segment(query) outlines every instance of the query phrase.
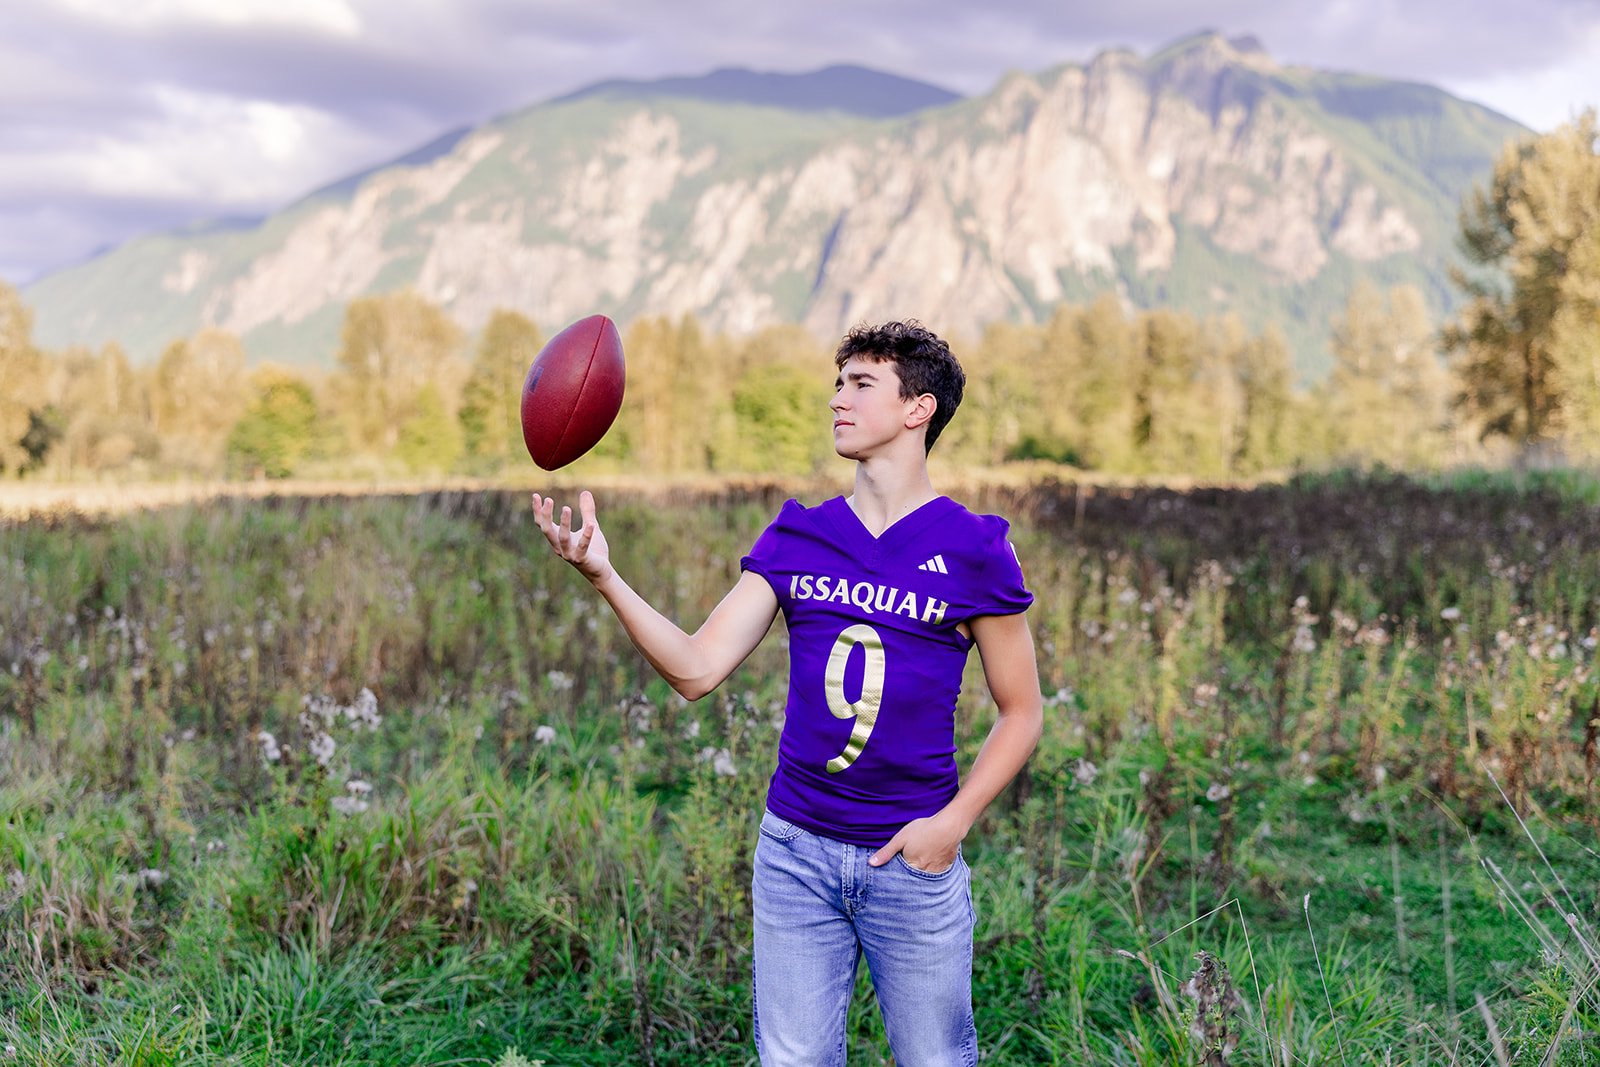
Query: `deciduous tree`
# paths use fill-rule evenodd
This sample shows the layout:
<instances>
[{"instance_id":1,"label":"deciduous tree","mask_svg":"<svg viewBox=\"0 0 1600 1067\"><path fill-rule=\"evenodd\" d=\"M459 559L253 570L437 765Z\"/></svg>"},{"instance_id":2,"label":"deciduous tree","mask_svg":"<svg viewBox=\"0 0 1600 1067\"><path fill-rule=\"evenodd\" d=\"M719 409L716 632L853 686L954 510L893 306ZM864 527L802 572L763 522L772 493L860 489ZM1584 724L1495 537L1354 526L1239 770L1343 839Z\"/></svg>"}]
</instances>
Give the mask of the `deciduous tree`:
<instances>
[{"instance_id":1,"label":"deciduous tree","mask_svg":"<svg viewBox=\"0 0 1600 1067\"><path fill-rule=\"evenodd\" d=\"M537 325L517 312L497 310L492 314L479 339L471 371L464 387L460 415L463 442L467 455L492 467L501 465L523 453L520 413L521 390L529 369L544 343Z\"/></svg>"},{"instance_id":2,"label":"deciduous tree","mask_svg":"<svg viewBox=\"0 0 1600 1067\"><path fill-rule=\"evenodd\" d=\"M240 473L248 474L258 470L267 477L280 478L291 475L314 449L317 437L318 409L310 384L288 369L268 365L260 368L250 377L250 389L253 395L244 413L228 434L226 448L230 466Z\"/></svg>"},{"instance_id":3,"label":"deciduous tree","mask_svg":"<svg viewBox=\"0 0 1600 1067\"><path fill-rule=\"evenodd\" d=\"M1468 297L1465 308L1444 334L1449 349L1458 354L1459 408L1477 424L1482 435L1499 434L1525 446L1565 434L1574 440L1594 442L1600 435L1600 145L1594 110L1545 135L1508 146L1498 161L1487 186L1470 193L1461 215L1461 247L1472 269L1455 271L1455 280Z\"/></svg>"},{"instance_id":4,"label":"deciduous tree","mask_svg":"<svg viewBox=\"0 0 1600 1067\"><path fill-rule=\"evenodd\" d=\"M205 468L216 465L227 435L242 414L249 399L245 374L246 354L238 338L222 330L204 329L193 337L174 341L164 350L153 371L150 392L152 422L168 464L176 467Z\"/></svg>"},{"instance_id":5,"label":"deciduous tree","mask_svg":"<svg viewBox=\"0 0 1600 1067\"><path fill-rule=\"evenodd\" d=\"M45 406L45 359L32 343L32 315L14 288L0 281L0 473L17 473L38 460L25 442L31 429L39 423Z\"/></svg>"},{"instance_id":6,"label":"deciduous tree","mask_svg":"<svg viewBox=\"0 0 1600 1067\"><path fill-rule=\"evenodd\" d=\"M354 300L347 310L337 360L343 372L336 389L337 404L358 450L387 455L399 441L401 428L418 413L418 398L424 386L432 384L451 419L455 418L466 368L461 358L462 332L442 311L415 292L409 290Z\"/></svg>"},{"instance_id":7,"label":"deciduous tree","mask_svg":"<svg viewBox=\"0 0 1600 1067\"><path fill-rule=\"evenodd\" d=\"M414 401L412 414L401 428L394 452L395 456L414 474L450 472L462 455L462 438L460 425L449 413L439 390L430 382L420 389Z\"/></svg>"},{"instance_id":8,"label":"deciduous tree","mask_svg":"<svg viewBox=\"0 0 1600 1067\"><path fill-rule=\"evenodd\" d=\"M119 345L108 344L97 354L81 348L61 352L54 361L49 396L65 416L64 464L67 469L107 470L124 467L136 460L151 462L160 456L160 443L151 423L145 378L136 371Z\"/></svg>"},{"instance_id":9,"label":"deciduous tree","mask_svg":"<svg viewBox=\"0 0 1600 1067\"><path fill-rule=\"evenodd\" d=\"M1234 350L1234 364L1242 407L1238 421L1231 464L1232 473L1249 476L1264 471L1286 467L1300 456L1301 450L1294 426L1302 417L1293 388L1293 367L1286 339L1276 325L1270 325L1258 336L1242 340Z\"/></svg>"},{"instance_id":10,"label":"deciduous tree","mask_svg":"<svg viewBox=\"0 0 1600 1067\"><path fill-rule=\"evenodd\" d=\"M1422 295L1413 285L1395 286L1385 295L1364 281L1352 289L1344 312L1333 320L1330 343L1335 364L1326 385L1331 445L1334 456L1378 461L1396 467L1423 465L1439 460L1446 444L1450 379L1436 351L1436 334Z\"/></svg>"}]
</instances>

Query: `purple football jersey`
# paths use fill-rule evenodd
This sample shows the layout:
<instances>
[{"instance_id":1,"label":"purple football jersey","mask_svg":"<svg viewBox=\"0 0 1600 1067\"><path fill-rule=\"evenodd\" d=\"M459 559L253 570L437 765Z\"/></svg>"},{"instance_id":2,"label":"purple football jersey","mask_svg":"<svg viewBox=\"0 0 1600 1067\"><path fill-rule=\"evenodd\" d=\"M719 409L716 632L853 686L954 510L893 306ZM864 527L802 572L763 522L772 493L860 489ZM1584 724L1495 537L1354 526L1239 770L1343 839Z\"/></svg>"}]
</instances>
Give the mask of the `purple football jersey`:
<instances>
[{"instance_id":1,"label":"purple football jersey","mask_svg":"<svg viewBox=\"0 0 1600 1067\"><path fill-rule=\"evenodd\" d=\"M977 616L1015 614L1032 604L1002 518L975 515L945 496L926 503L874 539L842 496L809 510L790 499L741 564L766 579L776 594L788 626L791 680L778 763L769 788L768 807L776 814L812 832L861 846L881 847L908 821L936 813L954 797L959 785L954 753L954 711L971 642L957 626Z\"/></svg>"}]
</instances>

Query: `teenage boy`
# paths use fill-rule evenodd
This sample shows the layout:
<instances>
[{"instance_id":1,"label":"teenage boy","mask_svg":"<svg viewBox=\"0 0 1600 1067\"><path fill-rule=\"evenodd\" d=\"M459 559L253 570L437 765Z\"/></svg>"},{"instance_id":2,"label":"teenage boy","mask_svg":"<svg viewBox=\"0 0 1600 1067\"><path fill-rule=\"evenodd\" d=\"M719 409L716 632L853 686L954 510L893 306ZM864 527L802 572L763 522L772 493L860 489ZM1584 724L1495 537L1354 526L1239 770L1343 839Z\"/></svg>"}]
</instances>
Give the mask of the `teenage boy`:
<instances>
[{"instance_id":1,"label":"teenage boy","mask_svg":"<svg viewBox=\"0 0 1600 1067\"><path fill-rule=\"evenodd\" d=\"M537 519L550 544L604 595L639 651L674 689L692 701L711 693L759 643L781 608L789 631L791 681L779 754L757 845L753 873L755 1039L763 1067L843 1064L846 1014L859 958L865 955L895 1061L908 1067L975 1064L977 1051L970 990L974 923L969 876L959 848L972 823L1027 760L1042 731L1042 705L1031 633L1023 613L1031 602L1002 518L976 515L933 491L925 457L960 402L965 375L944 341L912 321L853 329L838 348L832 430L838 454L856 462L854 493L809 509L789 500L743 561L742 577L693 636L658 613L615 573L589 492L580 494L581 529L571 530L571 511L535 494ZM954 711L967 654L976 644L998 717L964 783L954 760Z\"/></svg>"}]
</instances>

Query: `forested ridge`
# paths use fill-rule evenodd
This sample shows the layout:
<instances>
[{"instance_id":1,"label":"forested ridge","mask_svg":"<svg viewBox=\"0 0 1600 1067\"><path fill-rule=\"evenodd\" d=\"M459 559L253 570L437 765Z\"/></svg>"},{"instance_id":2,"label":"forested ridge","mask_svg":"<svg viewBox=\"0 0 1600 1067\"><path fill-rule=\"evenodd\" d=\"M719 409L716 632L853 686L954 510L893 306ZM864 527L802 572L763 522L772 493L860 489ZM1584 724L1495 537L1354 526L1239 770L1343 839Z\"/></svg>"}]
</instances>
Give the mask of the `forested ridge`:
<instances>
[{"instance_id":1,"label":"forested ridge","mask_svg":"<svg viewBox=\"0 0 1600 1067\"><path fill-rule=\"evenodd\" d=\"M1489 181L1469 194L1461 214L1462 263L1454 278L1466 301L1453 320L1431 321L1425 296L1409 284L1382 290L1358 281L1330 325L1331 373L1317 382L1300 381L1285 335L1272 325L1252 333L1237 315L1200 316L1176 309L1134 310L1108 292L1087 303L1064 302L1041 324L992 323L977 337L952 339L968 373L967 398L937 451L940 461L973 469L1039 461L1111 475L1241 478L1349 463L1421 468L1493 459L1509 448L1587 458L1600 448L1600 163L1592 111L1549 134L1506 146ZM328 374L269 364L250 367L240 339L216 328L172 341L151 366L136 366L118 345L45 351L33 341L30 311L16 291L0 284L0 469L6 476L59 479L328 475L502 474L523 464L518 417L521 384L551 327L499 309L470 337L439 307L412 289L355 299L345 312L335 369ZM742 335L715 332L688 316L642 318L624 326L628 392L618 424L574 472L818 474L834 461L825 409L832 383L831 343L793 324Z\"/></svg>"}]
</instances>

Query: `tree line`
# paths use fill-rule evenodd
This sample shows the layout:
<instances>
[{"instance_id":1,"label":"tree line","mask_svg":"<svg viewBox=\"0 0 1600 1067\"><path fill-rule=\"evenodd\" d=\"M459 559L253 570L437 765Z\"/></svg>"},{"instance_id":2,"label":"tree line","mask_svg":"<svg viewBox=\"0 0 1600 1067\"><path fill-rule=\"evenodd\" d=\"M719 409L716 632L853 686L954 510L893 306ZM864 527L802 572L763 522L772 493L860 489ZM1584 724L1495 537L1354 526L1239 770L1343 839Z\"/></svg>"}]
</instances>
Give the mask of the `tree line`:
<instances>
[{"instance_id":1,"label":"tree line","mask_svg":"<svg viewBox=\"0 0 1600 1067\"><path fill-rule=\"evenodd\" d=\"M1042 460L1110 474L1231 478L1341 462L1413 467L1483 458L1494 443L1588 457L1600 454L1600 148L1592 110L1550 134L1507 146L1487 183L1469 195L1461 213L1459 286L1466 300L1453 321L1433 323L1416 288L1356 286L1330 328L1331 374L1315 384L1298 383L1284 338L1273 326L1253 334L1234 316L1203 317L1175 310L1129 311L1109 294L1086 306L1063 305L1042 325L997 324L956 348L969 374L966 401L937 450L946 462L983 467ZM524 465L518 411L522 380L545 340L540 326L513 311L499 311L471 338L441 310L411 290L358 299L347 307L334 371L325 374L273 365L250 368L239 339L211 328L170 344L151 367L135 367L117 345L46 353L32 343L29 313L16 291L0 283L0 475L70 477L119 470L137 475L250 476L458 473L492 475ZM621 418L583 465L594 472L809 474L834 458L825 410L833 379L829 346L793 325L738 338L709 332L690 318L644 318L626 328L627 394Z\"/></svg>"}]
</instances>

